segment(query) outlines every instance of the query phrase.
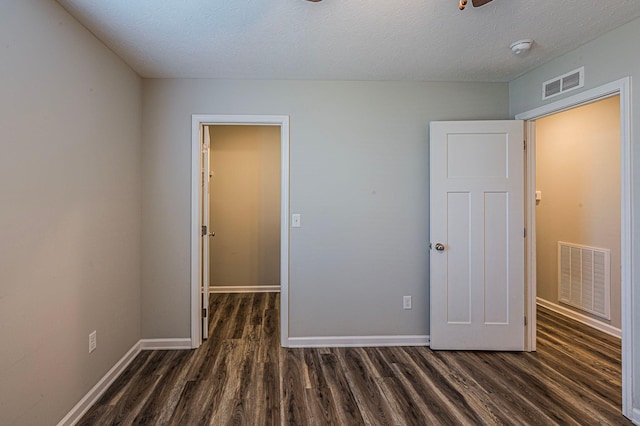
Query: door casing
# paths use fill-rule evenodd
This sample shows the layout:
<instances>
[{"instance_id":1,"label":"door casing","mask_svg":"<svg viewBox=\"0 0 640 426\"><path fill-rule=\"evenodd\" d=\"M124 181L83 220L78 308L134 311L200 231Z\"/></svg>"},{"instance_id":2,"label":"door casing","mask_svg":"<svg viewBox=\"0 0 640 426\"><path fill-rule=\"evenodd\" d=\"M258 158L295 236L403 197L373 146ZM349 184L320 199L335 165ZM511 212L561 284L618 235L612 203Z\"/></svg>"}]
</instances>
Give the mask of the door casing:
<instances>
[{"instance_id":1,"label":"door casing","mask_svg":"<svg viewBox=\"0 0 640 426\"><path fill-rule=\"evenodd\" d=\"M202 184L201 191L201 227L206 230L203 236L201 232L201 267L200 271L201 275L200 280L201 290L200 295L201 299L200 310L204 314L201 314L201 341L208 339L208 321L210 316L209 307L209 262L204 260L209 258L209 236L211 232L210 225L209 201L210 195L210 149L211 141L210 134L210 130L208 126L202 126L202 141L201 150L202 154L201 173Z\"/></svg>"},{"instance_id":2,"label":"door casing","mask_svg":"<svg viewBox=\"0 0 640 426\"><path fill-rule=\"evenodd\" d=\"M201 345L200 320L201 309L200 304L200 276L202 257L200 242L201 236L201 225L200 214L202 202L200 192L201 166L201 134L203 126L208 125L267 125L280 127L281 143L281 215L280 236L281 240L280 257L280 325L281 345L287 348L289 332L288 311L289 279L289 116L261 115L237 115L193 114L192 119L192 157L191 190L191 283L190 287L191 321L191 347L196 348Z\"/></svg>"},{"instance_id":3,"label":"door casing","mask_svg":"<svg viewBox=\"0 0 640 426\"><path fill-rule=\"evenodd\" d=\"M515 118L525 120L525 135L527 140L525 182L525 222L527 231L525 271L525 291L527 320L528 325L525 338L525 346L528 351L536 351L536 264L535 191L535 120L549 115L580 106L615 95L620 95L621 201L621 292L622 356L622 414L631 419L633 415L634 364L633 337L632 329L633 317L632 239L633 227L631 212L633 204L632 179L631 125L630 78L628 77L580 93L526 112L517 114Z\"/></svg>"}]
</instances>

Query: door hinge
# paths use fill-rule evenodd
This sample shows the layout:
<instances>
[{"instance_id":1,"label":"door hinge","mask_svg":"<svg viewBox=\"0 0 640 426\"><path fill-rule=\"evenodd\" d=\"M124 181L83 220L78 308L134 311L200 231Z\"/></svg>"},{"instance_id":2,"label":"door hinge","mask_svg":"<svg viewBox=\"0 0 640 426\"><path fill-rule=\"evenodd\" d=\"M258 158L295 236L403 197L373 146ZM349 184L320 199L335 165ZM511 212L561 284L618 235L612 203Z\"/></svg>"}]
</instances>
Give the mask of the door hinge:
<instances>
[{"instance_id":1,"label":"door hinge","mask_svg":"<svg viewBox=\"0 0 640 426\"><path fill-rule=\"evenodd\" d=\"M527 317L525 314L524 319L524 325L527 326Z\"/></svg>"},{"instance_id":2,"label":"door hinge","mask_svg":"<svg viewBox=\"0 0 640 426\"><path fill-rule=\"evenodd\" d=\"M527 236L527 231L525 227L524 229L524 233L523 234L525 239Z\"/></svg>"},{"instance_id":3,"label":"door hinge","mask_svg":"<svg viewBox=\"0 0 640 426\"><path fill-rule=\"evenodd\" d=\"M201 236L206 236L207 234L207 227L206 225L202 225L201 230Z\"/></svg>"},{"instance_id":4,"label":"door hinge","mask_svg":"<svg viewBox=\"0 0 640 426\"><path fill-rule=\"evenodd\" d=\"M526 150L527 146L526 141L525 139L523 142L523 149Z\"/></svg>"},{"instance_id":5,"label":"door hinge","mask_svg":"<svg viewBox=\"0 0 640 426\"><path fill-rule=\"evenodd\" d=\"M202 316L203 318L207 318L207 308L203 308L202 311Z\"/></svg>"}]
</instances>

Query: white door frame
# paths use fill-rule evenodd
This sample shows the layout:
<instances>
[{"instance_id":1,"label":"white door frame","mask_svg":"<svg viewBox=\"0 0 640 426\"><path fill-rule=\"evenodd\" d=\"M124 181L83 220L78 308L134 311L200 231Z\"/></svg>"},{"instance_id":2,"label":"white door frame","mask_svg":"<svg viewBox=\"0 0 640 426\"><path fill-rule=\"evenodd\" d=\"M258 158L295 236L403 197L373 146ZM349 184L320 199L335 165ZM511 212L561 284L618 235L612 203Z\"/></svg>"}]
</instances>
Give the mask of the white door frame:
<instances>
[{"instance_id":1,"label":"white door frame","mask_svg":"<svg viewBox=\"0 0 640 426\"><path fill-rule=\"evenodd\" d=\"M527 304L528 329L525 337L527 350L534 351L536 344L536 277L535 180L535 120L559 112L570 109L612 96L620 95L621 198L621 298L622 352L622 412L626 417L633 418L633 402L634 376L633 371L634 363L632 323L633 286L632 271L632 246L633 226L631 213L633 204L632 182L631 121L630 78L627 77L517 115L515 118L527 121L525 133L527 138L526 163L526 209L526 216L525 220L528 236L526 244L525 289Z\"/></svg>"},{"instance_id":2,"label":"white door frame","mask_svg":"<svg viewBox=\"0 0 640 426\"><path fill-rule=\"evenodd\" d=\"M279 126L281 130L281 220L280 285L280 323L281 345L288 346L289 325L288 320L289 270L289 125L289 116L259 115L237 115L193 114L192 119L192 151L191 196L191 283L190 290L191 312L191 348L197 348L201 345L200 324L200 288L199 277L201 265L200 240L201 227L200 218L201 199L200 195L201 153L201 130L204 125L260 125Z\"/></svg>"},{"instance_id":3,"label":"white door frame","mask_svg":"<svg viewBox=\"0 0 640 426\"><path fill-rule=\"evenodd\" d=\"M201 194L201 209L200 224L203 229L206 228L205 235L200 234L200 259L209 259L210 239L211 232L210 219L210 176L210 145L211 141L210 136L210 130L208 126L203 126L201 134L202 135L201 144L201 180L202 184L200 192ZM209 330L208 325L210 316L209 307L209 284L210 280L209 269L210 265L208 261L200 263L201 275L199 280L201 288L199 296L201 301L199 307L205 315L201 315L200 325L201 333L201 341L206 340L209 334Z\"/></svg>"}]
</instances>

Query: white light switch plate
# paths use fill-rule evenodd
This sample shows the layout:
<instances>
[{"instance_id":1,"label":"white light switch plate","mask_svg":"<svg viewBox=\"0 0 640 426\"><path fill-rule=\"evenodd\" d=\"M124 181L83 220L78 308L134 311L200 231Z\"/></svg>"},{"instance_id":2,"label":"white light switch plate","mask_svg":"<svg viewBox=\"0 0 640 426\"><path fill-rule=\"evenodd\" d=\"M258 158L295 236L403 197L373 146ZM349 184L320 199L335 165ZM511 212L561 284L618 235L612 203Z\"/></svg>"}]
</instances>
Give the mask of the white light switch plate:
<instances>
[{"instance_id":1,"label":"white light switch plate","mask_svg":"<svg viewBox=\"0 0 640 426\"><path fill-rule=\"evenodd\" d=\"M408 309L412 309L412 297L410 296L403 296L403 309L408 310Z\"/></svg>"},{"instance_id":2,"label":"white light switch plate","mask_svg":"<svg viewBox=\"0 0 640 426\"><path fill-rule=\"evenodd\" d=\"M292 228L299 228L301 225L301 215L299 214L292 214L292 218L291 223Z\"/></svg>"}]
</instances>

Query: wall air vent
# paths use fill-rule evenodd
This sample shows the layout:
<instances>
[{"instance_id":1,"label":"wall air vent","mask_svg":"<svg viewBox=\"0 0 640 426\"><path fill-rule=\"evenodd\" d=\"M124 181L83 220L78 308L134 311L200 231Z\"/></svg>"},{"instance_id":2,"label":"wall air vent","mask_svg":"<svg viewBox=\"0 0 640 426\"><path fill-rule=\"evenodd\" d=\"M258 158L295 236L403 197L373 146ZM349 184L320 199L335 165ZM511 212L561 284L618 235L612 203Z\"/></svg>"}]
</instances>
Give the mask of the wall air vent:
<instances>
[{"instance_id":1,"label":"wall air vent","mask_svg":"<svg viewBox=\"0 0 640 426\"><path fill-rule=\"evenodd\" d=\"M610 320L610 250L562 242L558 242L558 298L561 303L567 304L603 318Z\"/></svg>"},{"instance_id":2,"label":"wall air vent","mask_svg":"<svg viewBox=\"0 0 640 426\"><path fill-rule=\"evenodd\" d=\"M584 67L580 68L550 80L543 83L542 99L545 100L552 97L584 86Z\"/></svg>"}]
</instances>

